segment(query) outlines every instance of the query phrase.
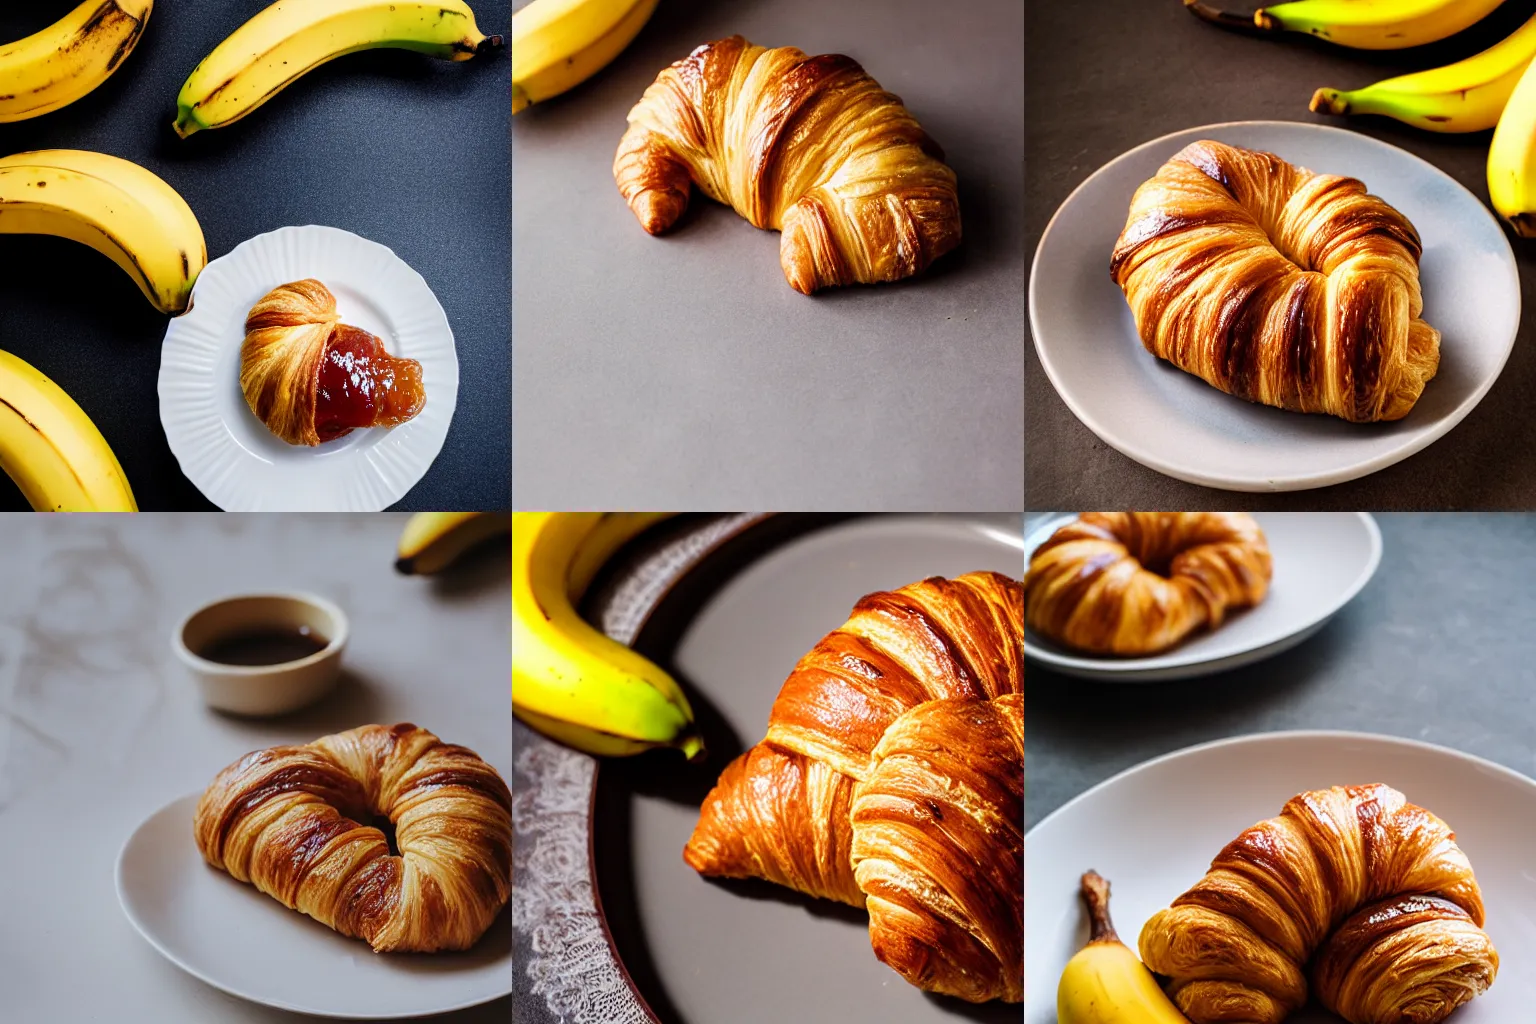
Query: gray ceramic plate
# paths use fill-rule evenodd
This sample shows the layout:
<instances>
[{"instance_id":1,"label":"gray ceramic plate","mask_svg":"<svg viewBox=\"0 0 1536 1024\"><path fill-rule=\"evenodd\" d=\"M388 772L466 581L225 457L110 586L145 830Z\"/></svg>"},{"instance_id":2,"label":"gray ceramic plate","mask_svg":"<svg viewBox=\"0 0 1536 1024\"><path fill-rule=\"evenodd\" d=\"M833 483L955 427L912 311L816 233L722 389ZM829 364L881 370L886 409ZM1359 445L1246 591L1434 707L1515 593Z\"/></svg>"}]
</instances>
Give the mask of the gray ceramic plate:
<instances>
[{"instance_id":1,"label":"gray ceramic plate","mask_svg":"<svg viewBox=\"0 0 1536 1024\"><path fill-rule=\"evenodd\" d=\"M577 833L576 798L593 777L587 765L562 766L561 754L518 736L519 842L528 847L519 876L524 907L514 907L514 926L537 934L518 963L520 993L536 987L544 997L525 1014L531 1021L662 1021L668 1024L781 1024L1018 1021L1018 1005L977 1006L922 994L874 958L863 914L764 884L706 882L683 863L682 851L696 821L698 806L728 760L763 736L770 705L790 667L826 632L841 623L859 596L929 576L992 569L1018 577L1024 566L1020 517L879 516L822 524L809 517L779 517L736 532L708 554L666 553L627 568L588 613L622 637L625 611L651 604L636 646L671 666L686 685L711 752L707 762L689 765L668 751L604 764L597 776L590 848ZM591 849L599 914L566 911L582 899L580 869ZM564 826L540 811L563 801L569 807ZM666 565L689 567L667 578ZM714 545L730 534L717 525Z\"/></svg>"},{"instance_id":2,"label":"gray ceramic plate","mask_svg":"<svg viewBox=\"0 0 1536 1024\"><path fill-rule=\"evenodd\" d=\"M1092 175L1063 203L1041 238L1030 280L1031 329L1042 366L1070 410L1105 442L1144 465L1187 482L1240 491L1278 491L1323 486L1361 477L1408 457L1447 433L1475 407L1495 381L1512 348L1520 317L1520 292L1514 258L1500 226L1479 200L1445 173L1401 149L1353 132L1315 124L1256 121L1203 126L1156 139L1126 153ZM1425 243L1421 269L1426 319L1443 333L1440 370L1408 417L1390 424L1351 424L1332 417L1285 412L1229 396L1144 351L1124 297L1109 276L1108 263L1135 188L1184 145L1203 138L1270 151L1314 171L1352 175L1411 219Z\"/></svg>"}]
</instances>

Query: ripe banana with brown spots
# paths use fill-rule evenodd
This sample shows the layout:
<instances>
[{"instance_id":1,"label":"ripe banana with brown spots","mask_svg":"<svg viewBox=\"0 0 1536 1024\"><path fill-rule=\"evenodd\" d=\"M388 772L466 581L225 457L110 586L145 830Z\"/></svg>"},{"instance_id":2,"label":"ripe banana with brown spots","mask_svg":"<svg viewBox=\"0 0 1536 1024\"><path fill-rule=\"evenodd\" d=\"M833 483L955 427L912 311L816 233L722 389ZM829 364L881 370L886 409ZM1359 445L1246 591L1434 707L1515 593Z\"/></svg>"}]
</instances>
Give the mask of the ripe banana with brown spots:
<instances>
[{"instance_id":1,"label":"ripe banana with brown spots","mask_svg":"<svg viewBox=\"0 0 1536 1024\"><path fill-rule=\"evenodd\" d=\"M0 46L0 122L13 122L43 115L73 103L98 87L120 66L137 43L150 16L154 0L86 0L54 24L20 40Z\"/></svg>"}]
</instances>

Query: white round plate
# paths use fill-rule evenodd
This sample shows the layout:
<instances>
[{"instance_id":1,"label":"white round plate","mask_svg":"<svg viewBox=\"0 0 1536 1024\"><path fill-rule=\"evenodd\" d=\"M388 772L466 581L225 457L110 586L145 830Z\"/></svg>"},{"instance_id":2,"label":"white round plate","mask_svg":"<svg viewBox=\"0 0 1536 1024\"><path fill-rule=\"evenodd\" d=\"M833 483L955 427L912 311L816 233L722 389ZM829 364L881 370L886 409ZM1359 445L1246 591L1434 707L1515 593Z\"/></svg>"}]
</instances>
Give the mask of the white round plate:
<instances>
[{"instance_id":1,"label":"white round plate","mask_svg":"<svg viewBox=\"0 0 1536 1024\"><path fill-rule=\"evenodd\" d=\"M1500 225L1478 199L1444 172L1398 148L1354 132L1316 124L1258 121L1203 126L1165 136L1128 151L1093 174L1069 196L1047 226L1034 257L1029 296L1031 327L1041 364L1066 405L1098 438L1151 469L1188 482L1238 491L1283 491L1330 485L1372 473L1416 453L1449 431L1471 411L1493 385L1512 348L1520 318L1521 296L1513 253ZM1127 215L1133 191L1184 145L1205 138L1270 152L1314 171L1354 176L1412 220L1422 238L1421 280L1427 321L1443 332L1440 369L1408 416L1394 423L1354 424L1329 416L1301 414L1255 404L1226 394L1144 350L1122 292L1109 275L1110 255Z\"/></svg>"},{"instance_id":2,"label":"white round plate","mask_svg":"<svg viewBox=\"0 0 1536 1024\"><path fill-rule=\"evenodd\" d=\"M1139 765L1082 794L1040 822L1026 836L1026 923L1025 1024L1056 1024L1056 986L1066 962L1088 937L1077 888L1081 872L1094 868L1112 883L1112 916L1121 939L1134 949L1142 924L1201 878L1218 852L1247 826L1277 815L1289 798L1300 792L1336 785L1386 783L1449 822L1472 865L1485 897L1488 930L1501 957L1500 972L1488 992L1457 1012L1453 1024L1502 1024L1527 1019L1536 996L1536 877L1529 867L1536 843L1536 782L1501 766L1446 748L1396 738L1344 732L1286 732L1236 738L1190 748ZM1287 1024L1339 1024L1336 1016L1310 1009L1287 1018Z\"/></svg>"},{"instance_id":3,"label":"white round plate","mask_svg":"<svg viewBox=\"0 0 1536 1024\"><path fill-rule=\"evenodd\" d=\"M297 1012L338 1018L375 1019L425 1016L483 1003L511 993L511 929L504 913L475 948L461 953L417 954L376 954L363 942L343 936L206 864L194 844L192 824L198 793L169 804L146 819L123 845L116 866L117 893L127 918L156 950L201 981L247 1000Z\"/></svg>"},{"instance_id":4,"label":"white round plate","mask_svg":"<svg viewBox=\"0 0 1536 1024\"><path fill-rule=\"evenodd\" d=\"M423 278L386 247L335 227L286 227L248 240L207 266L195 283L190 311L171 321L164 341L158 387L162 427L185 475L213 502L226 511L380 511L397 501L423 476L443 446L457 401L459 372L453 336L445 313ZM248 310L274 287L306 278L320 279L334 293L342 320L379 336L389 353L421 362L427 402L417 417L393 429L362 429L316 447L292 446L274 436L250 410L239 387L240 353Z\"/></svg>"},{"instance_id":5,"label":"white round plate","mask_svg":"<svg viewBox=\"0 0 1536 1024\"><path fill-rule=\"evenodd\" d=\"M1252 513L1266 535L1273 558L1273 578L1266 599L1253 609L1232 613L1219 629L1198 634L1167 653L1141 658L1092 657L1074 653L1053 645L1026 629L1025 642L1027 659L1067 674L1118 682L1146 682L1206 675L1238 667L1281 653L1311 636L1366 585L1379 565L1382 547L1380 529L1368 512L1329 513ZM1056 530L1076 516L1064 516L1047 521L1026 538L1025 547L1030 554Z\"/></svg>"}]
</instances>

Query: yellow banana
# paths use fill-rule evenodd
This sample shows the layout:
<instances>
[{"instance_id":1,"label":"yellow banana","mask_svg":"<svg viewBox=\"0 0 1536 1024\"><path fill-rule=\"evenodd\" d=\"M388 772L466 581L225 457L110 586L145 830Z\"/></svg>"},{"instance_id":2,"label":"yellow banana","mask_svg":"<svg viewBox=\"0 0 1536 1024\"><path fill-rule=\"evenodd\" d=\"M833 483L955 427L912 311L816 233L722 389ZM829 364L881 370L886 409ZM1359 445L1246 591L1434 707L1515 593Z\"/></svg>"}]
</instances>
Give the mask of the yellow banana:
<instances>
[{"instance_id":1,"label":"yellow banana","mask_svg":"<svg viewBox=\"0 0 1536 1024\"><path fill-rule=\"evenodd\" d=\"M1135 954L1118 939L1109 916L1109 883L1092 870L1081 878L1081 893L1090 914L1091 932L1089 943L1069 961L1058 983L1058 1024L1189 1024Z\"/></svg>"},{"instance_id":2,"label":"yellow banana","mask_svg":"<svg viewBox=\"0 0 1536 1024\"><path fill-rule=\"evenodd\" d=\"M175 131L184 138L199 130L227 125L249 114L308 71L345 54L373 48L402 48L447 60L464 61L502 46L502 38L481 33L469 5L460 0L278 0L243 24L199 64L181 88Z\"/></svg>"},{"instance_id":3,"label":"yellow banana","mask_svg":"<svg viewBox=\"0 0 1536 1024\"><path fill-rule=\"evenodd\" d=\"M1401 49L1423 45L1443 39L1470 27L1497 8L1503 0L1297 0L1263 7L1250 16L1222 9L1204 0L1185 0L1186 7L1200 18L1230 27L1269 32L1293 32L1306 34L1343 46L1362 49Z\"/></svg>"},{"instance_id":4,"label":"yellow banana","mask_svg":"<svg viewBox=\"0 0 1536 1024\"><path fill-rule=\"evenodd\" d=\"M613 61L630 43L650 19L658 0L535 0L513 15L512 48L513 114L575 87Z\"/></svg>"},{"instance_id":5,"label":"yellow banana","mask_svg":"<svg viewBox=\"0 0 1536 1024\"><path fill-rule=\"evenodd\" d=\"M1471 57L1446 66L1384 80L1358 90L1317 89L1309 108L1318 113L1383 115L1432 131L1454 133L1493 129L1521 76L1536 55L1536 15L1503 41Z\"/></svg>"},{"instance_id":6,"label":"yellow banana","mask_svg":"<svg viewBox=\"0 0 1536 1024\"><path fill-rule=\"evenodd\" d=\"M35 510L59 512L102 511L137 511L133 495L117 459L89 417L64 391L24 360L0 350L0 467L9 475Z\"/></svg>"},{"instance_id":7,"label":"yellow banana","mask_svg":"<svg viewBox=\"0 0 1536 1024\"><path fill-rule=\"evenodd\" d=\"M204 237L196 217L179 194L155 174L131 162L103 154L72 150L28 152L0 158L0 233L49 234L80 241L105 254L131 276L156 309L172 315L185 311L194 281L208 261Z\"/></svg>"},{"instance_id":8,"label":"yellow banana","mask_svg":"<svg viewBox=\"0 0 1536 1024\"><path fill-rule=\"evenodd\" d=\"M586 752L608 756L628 755L659 746L676 746L692 759L703 754L703 744L695 729L691 709L679 685L660 667L584 622L575 611L571 586L573 573L590 578L600 560L581 552L589 541L612 553L624 540L642 531L654 517L628 514L514 512L513 517L513 654L512 693L514 712L529 725Z\"/></svg>"},{"instance_id":9,"label":"yellow banana","mask_svg":"<svg viewBox=\"0 0 1536 1024\"><path fill-rule=\"evenodd\" d=\"M1500 117L1490 145L1487 169L1490 202L1494 210L1509 223L1515 234L1524 237L1536 237L1536 72L1534 63L1522 75Z\"/></svg>"},{"instance_id":10,"label":"yellow banana","mask_svg":"<svg viewBox=\"0 0 1536 1024\"><path fill-rule=\"evenodd\" d=\"M399 541L395 568L404 575L428 575L440 572L456 562L469 550L494 537L506 534L510 529L510 515L506 513L462 512L427 512L413 515L408 521Z\"/></svg>"},{"instance_id":11,"label":"yellow banana","mask_svg":"<svg viewBox=\"0 0 1536 1024\"><path fill-rule=\"evenodd\" d=\"M676 514L670 513L611 512L603 514L577 550L568 570L567 593L572 604L577 606L599 571L624 545L654 524Z\"/></svg>"},{"instance_id":12,"label":"yellow banana","mask_svg":"<svg viewBox=\"0 0 1536 1024\"><path fill-rule=\"evenodd\" d=\"M86 0L54 24L16 42L0 45L0 122L13 122L43 115L73 103L98 87L116 70L136 46L150 15L154 0Z\"/></svg>"}]
</instances>

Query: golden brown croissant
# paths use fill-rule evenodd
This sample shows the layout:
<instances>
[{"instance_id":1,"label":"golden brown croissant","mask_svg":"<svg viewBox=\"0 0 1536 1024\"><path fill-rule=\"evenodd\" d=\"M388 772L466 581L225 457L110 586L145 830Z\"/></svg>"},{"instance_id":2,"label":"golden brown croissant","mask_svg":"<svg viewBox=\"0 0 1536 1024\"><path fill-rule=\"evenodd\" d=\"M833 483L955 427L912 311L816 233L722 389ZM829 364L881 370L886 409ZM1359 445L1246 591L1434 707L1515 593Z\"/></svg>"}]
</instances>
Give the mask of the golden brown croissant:
<instances>
[{"instance_id":1,"label":"golden brown croissant","mask_svg":"<svg viewBox=\"0 0 1536 1024\"><path fill-rule=\"evenodd\" d=\"M1269 154L1201 140L1185 147L1137 190L1111 260L1111 274L1124 291L1146 350L1236 396L1289 410L1326 413L1356 422L1400 419L1409 412L1438 368L1440 334L1423 320L1418 268L1422 244L1411 222L1352 178L1312 173Z\"/></svg>"},{"instance_id":2,"label":"golden brown croissant","mask_svg":"<svg viewBox=\"0 0 1536 1024\"><path fill-rule=\"evenodd\" d=\"M960 241L960 220L954 173L943 163L943 153L895 96L885 91L851 58L837 54L811 57L792 47L766 49L737 36L704 45L662 71L628 116L629 126L616 154L613 174L624 198L646 231L657 235L673 225L686 207L692 182L713 199L729 205L756 227L781 230L781 265L791 286L806 295L826 286L893 281L917 274Z\"/></svg>"},{"instance_id":3,"label":"golden brown croissant","mask_svg":"<svg viewBox=\"0 0 1536 1024\"><path fill-rule=\"evenodd\" d=\"M1018 582L996 573L971 573L952 580L934 578L860 599L847 623L827 635L794 667L774 703L766 739L729 764L702 806L700 820L683 854L688 864L707 876L763 878L817 896L869 908L872 945L881 959L919 987L975 1001L1022 998L1022 596Z\"/></svg>"},{"instance_id":4,"label":"golden brown croissant","mask_svg":"<svg viewBox=\"0 0 1536 1024\"><path fill-rule=\"evenodd\" d=\"M1271 559L1266 539L1255 521L1247 513L1087 512L1059 529L1033 552L1024 584L1027 623L1040 637L1095 654L1146 655L1171 648L1197 629L1219 627L1228 611L1253 606L1264 599L1271 576Z\"/></svg>"},{"instance_id":5,"label":"golden brown croissant","mask_svg":"<svg viewBox=\"0 0 1536 1024\"><path fill-rule=\"evenodd\" d=\"M507 903L511 884L511 792L496 771L467 748L445 744L425 729L402 724L365 726L299 746L280 746L249 754L222 770L200 799L194 821L196 842L207 862L343 934L365 940L378 952L426 952L467 949L475 944ZM392 855L385 833L370 823L377 817L392 823L399 855Z\"/></svg>"},{"instance_id":6,"label":"golden brown croissant","mask_svg":"<svg viewBox=\"0 0 1536 1024\"><path fill-rule=\"evenodd\" d=\"M276 288L250 309L242 352L241 387L251 411L276 435L290 444L314 446L343 436L357 428L396 426L418 415L425 401L420 362L391 356L376 336L340 322L334 296L322 282L308 279Z\"/></svg>"},{"instance_id":7,"label":"golden brown croissant","mask_svg":"<svg viewBox=\"0 0 1536 1024\"><path fill-rule=\"evenodd\" d=\"M1289 800L1280 816L1251 827L1220 852L1203 880L1146 923L1139 939L1142 958L1150 969L1168 978L1170 995L1194 1024L1277 1024L1307 1000L1306 966L1312 960L1313 988L1323 1005L1353 1024L1436 1024L1494 982L1499 958L1482 927L1485 907L1471 867L1446 823L1385 785L1375 784L1306 792Z\"/></svg>"}]
</instances>

